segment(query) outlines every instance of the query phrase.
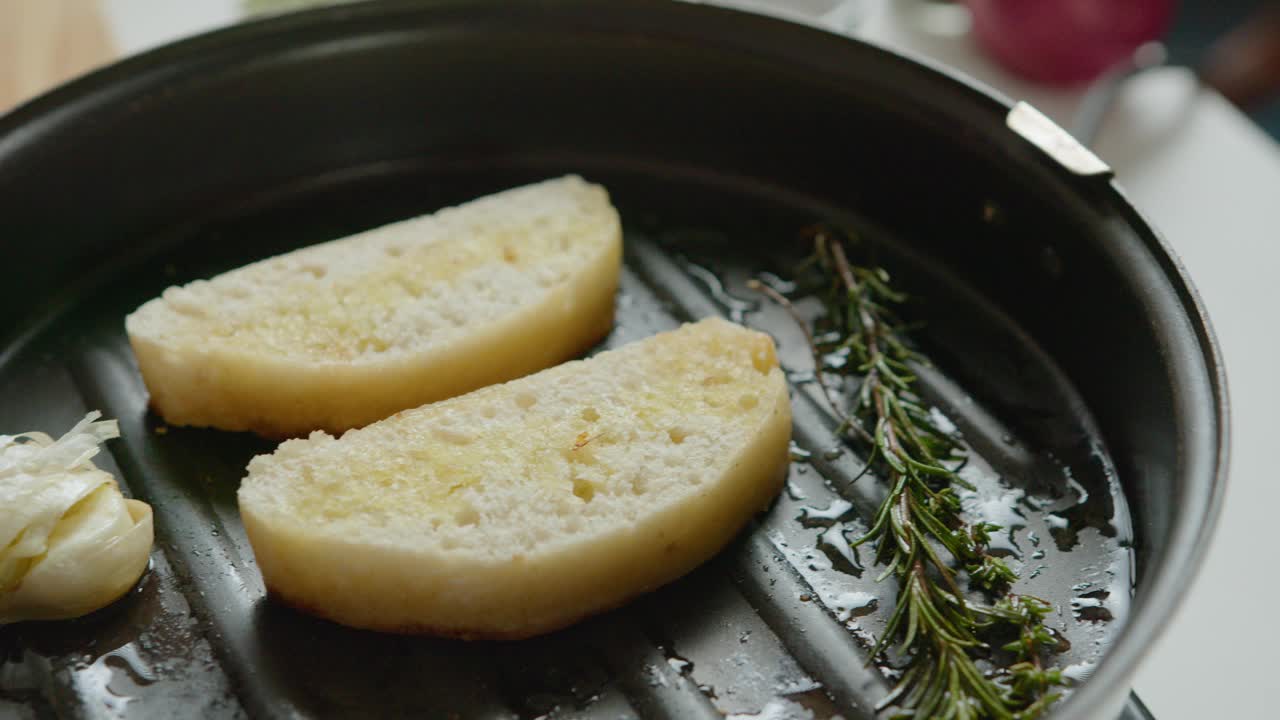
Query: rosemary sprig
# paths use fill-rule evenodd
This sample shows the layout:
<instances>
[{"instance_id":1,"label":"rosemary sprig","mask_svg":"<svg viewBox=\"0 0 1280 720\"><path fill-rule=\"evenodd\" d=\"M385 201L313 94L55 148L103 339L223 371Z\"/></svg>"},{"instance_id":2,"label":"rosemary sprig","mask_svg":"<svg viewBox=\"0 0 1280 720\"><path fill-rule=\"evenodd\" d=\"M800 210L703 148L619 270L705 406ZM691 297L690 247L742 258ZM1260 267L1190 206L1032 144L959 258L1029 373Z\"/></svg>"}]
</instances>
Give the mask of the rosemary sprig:
<instances>
[{"instance_id":1,"label":"rosemary sprig","mask_svg":"<svg viewBox=\"0 0 1280 720\"><path fill-rule=\"evenodd\" d=\"M804 330L815 362L815 377L839 422L838 434L869 449L868 467L880 468L890 489L866 533L852 545L874 544L876 561L886 566L878 581L893 577L898 583L898 600L871 657L891 648L906 660L904 674L877 709L897 705L900 717L965 719L1028 720L1042 714L1058 697L1051 689L1064 683L1058 670L1043 668L1044 656L1064 648L1064 639L1043 624L1049 605L1032 596L1004 594L1017 575L1002 559L987 553L990 534L1001 527L982 521L966 523L956 488L974 488L957 473L966 455L958 437L942 428L914 389L912 362L928 362L906 344L906 326L891 308L905 301L882 268L850 264L842 244L823 229L814 230L815 253L804 265L817 275L826 313L812 330L783 296L757 281L751 285L785 307ZM829 370L858 381L851 410L845 413L822 375ZM984 671L979 660L993 658L989 640L1002 634L1016 638L1001 647L1013 664ZM957 579L961 569L972 586L1000 599L990 605L971 601Z\"/></svg>"}]
</instances>

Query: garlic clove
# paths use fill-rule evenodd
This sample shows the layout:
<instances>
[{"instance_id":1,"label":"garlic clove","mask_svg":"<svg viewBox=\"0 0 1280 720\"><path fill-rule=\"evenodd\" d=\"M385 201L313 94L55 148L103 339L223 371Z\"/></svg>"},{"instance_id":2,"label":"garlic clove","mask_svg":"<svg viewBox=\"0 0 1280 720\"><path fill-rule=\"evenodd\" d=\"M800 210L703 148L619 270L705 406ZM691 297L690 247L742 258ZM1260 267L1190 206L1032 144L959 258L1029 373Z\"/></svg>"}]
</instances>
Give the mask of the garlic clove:
<instances>
[{"instance_id":1,"label":"garlic clove","mask_svg":"<svg viewBox=\"0 0 1280 720\"><path fill-rule=\"evenodd\" d=\"M0 437L0 624L35 619L60 619L82 615L103 607L130 590L147 567L153 536L151 508L143 502L124 498L114 478L91 462L103 441L119 436L115 421L98 421L99 413L92 412L57 441L42 433Z\"/></svg>"},{"instance_id":2,"label":"garlic clove","mask_svg":"<svg viewBox=\"0 0 1280 720\"><path fill-rule=\"evenodd\" d=\"M146 568L153 539L152 509L145 503L124 498L113 483L101 486L64 515L49 536L47 554L34 560L16 588L0 597L0 623L34 620L64 619L83 615L106 606L127 592L138 580Z\"/></svg>"}]
</instances>

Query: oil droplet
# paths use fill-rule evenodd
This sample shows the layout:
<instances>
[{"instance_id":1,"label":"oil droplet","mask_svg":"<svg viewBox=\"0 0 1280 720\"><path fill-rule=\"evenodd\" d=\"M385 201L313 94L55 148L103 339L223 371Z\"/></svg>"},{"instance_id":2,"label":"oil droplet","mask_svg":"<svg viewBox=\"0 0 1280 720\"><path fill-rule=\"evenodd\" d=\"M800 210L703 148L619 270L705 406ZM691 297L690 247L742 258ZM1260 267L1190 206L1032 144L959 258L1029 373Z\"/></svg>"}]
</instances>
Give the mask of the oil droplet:
<instances>
[{"instance_id":1,"label":"oil droplet","mask_svg":"<svg viewBox=\"0 0 1280 720\"><path fill-rule=\"evenodd\" d=\"M878 606L878 598L869 593L858 591L852 591L838 595L832 599L832 609L836 614L838 619L842 622L847 622L853 618L867 615L875 611Z\"/></svg>"},{"instance_id":2,"label":"oil droplet","mask_svg":"<svg viewBox=\"0 0 1280 720\"><path fill-rule=\"evenodd\" d=\"M819 547L828 557L832 563L832 567L841 572L860 577L864 569L861 564L856 551L845 534L846 528L842 523L836 523L822 533L819 539Z\"/></svg>"},{"instance_id":3,"label":"oil droplet","mask_svg":"<svg viewBox=\"0 0 1280 720\"><path fill-rule=\"evenodd\" d=\"M780 696L793 698L813 691L822 689L822 684L806 676L798 676L787 679L779 678L779 684L776 685L774 691Z\"/></svg>"},{"instance_id":4,"label":"oil droplet","mask_svg":"<svg viewBox=\"0 0 1280 720\"><path fill-rule=\"evenodd\" d=\"M936 407L930 407L928 414L930 420L943 434L954 434L958 432L958 427L953 423L949 417ZM968 403L972 403L972 398L965 398Z\"/></svg>"},{"instance_id":5,"label":"oil droplet","mask_svg":"<svg viewBox=\"0 0 1280 720\"><path fill-rule=\"evenodd\" d=\"M691 674L693 669L693 665L692 661L676 655L667 656L667 662L670 668L678 674L682 676L687 676Z\"/></svg>"},{"instance_id":6,"label":"oil droplet","mask_svg":"<svg viewBox=\"0 0 1280 720\"><path fill-rule=\"evenodd\" d=\"M800 501L806 499L807 495L802 488L793 481L789 479L786 484L786 491L789 498L796 501ZM802 468L797 470L802 471Z\"/></svg>"},{"instance_id":7,"label":"oil droplet","mask_svg":"<svg viewBox=\"0 0 1280 720\"><path fill-rule=\"evenodd\" d=\"M826 527L841 520L851 512L853 508L852 503L842 498L833 499L829 506L821 509L810 506L801 506L801 513L797 519L806 527Z\"/></svg>"},{"instance_id":8,"label":"oil droplet","mask_svg":"<svg viewBox=\"0 0 1280 720\"><path fill-rule=\"evenodd\" d=\"M786 280L771 272L765 271L757 274L756 277L764 284L780 294L786 295L795 292L797 288L797 284L792 281Z\"/></svg>"},{"instance_id":9,"label":"oil droplet","mask_svg":"<svg viewBox=\"0 0 1280 720\"><path fill-rule=\"evenodd\" d=\"M1096 668L1096 663L1090 662L1080 662L1068 666L1062 669L1061 673L1062 677L1066 679L1073 685L1077 685L1086 681L1092 676Z\"/></svg>"},{"instance_id":10,"label":"oil droplet","mask_svg":"<svg viewBox=\"0 0 1280 720\"><path fill-rule=\"evenodd\" d=\"M1090 494L1086 488L1076 479L1073 471L1069 466L1063 465L1061 469L1064 478L1069 488L1070 487L1077 497L1075 505L1082 505L1088 502Z\"/></svg>"},{"instance_id":11,"label":"oil droplet","mask_svg":"<svg viewBox=\"0 0 1280 720\"><path fill-rule=\"evenodd\" d=\"M1021 558L1022 551L1013 538L1012 532L1004 531L999 531L992 535L987 547L990 554L997 557L1006 556Z\"/></svg>"},{"instance_id":12,"label":"oil droplet","mask_svg":"<svg viewBox=\"0 0 1280 720\"><path fill-rule=\"evenodd\" d=\"M788 381L796 385L802 385L816 382L816 376L814 372L809 370L788 370L786 374Z\"/></svg>"},{"instance_id":13,"label":"oil droplet","mask_svg":"<svg viewBox=\"0 0 1280 720\"><path fill-rule=\"evenodd\" d=\"M1070 529L1069 519L1057 514L1046 514L1044 519L1059 549L1064 552L1070 552L1078 542L1078 535Z\"/></svg>"},{"instance_id":14,"label":"oil droplet","mask_svg":"<svg viewBox=\"0 0 1280 720\"><path fill-rule=\"evenodd\" d=\"M819 334L814 337L815 341L819 346L833 344L841 342L845 336L841 332L837 330L827 332Z\"/></svg>"},{"instance_id":15,"label":"oil droplet","mask_svg":"<svg viewBox=\"0 0 1280 720\"><path fill-rule=\"evenodd\" d=\"M809 708L785 698L775 698L770 700L757 713L743 713L726 715L724 720L812 720L815 716Z\"/></svg>"},{"instance_id":16,"label":"oil droplet","mask_svg":"<svg viewBox=\"0 0 1280 720\"><path fill-rule=\"evenodd\" d=\"M1108 590L1097 590L1075 598L1071 600L1071 605L1074 616L1080 620L1092 622L1106 622L1113 619L1113 615L1103 602L1111 595Z\"/></svg>"},{"instance_id":17,"label":"oil droplet","mask_svg":"<svg viewBox=\"0 0 1280 720\"><path fill-rule=\"evenodd\" d=\"M826 370L835 371L842 370L849 362L851 350L846 347L822 356L822 365Z\"/></svg>"},{"instance_id":18,"label":"oil droplet","mask_svg":"<svg viewBox=\"0 0 1280 720\"><path fill-rule=\"evenodd\" d=\"M102 661L107 667L121 671L134 685L145 687L154 683L156 679L153 673L138 655L136 649L131 646L126 645L103 657Z\"/></svg>"},{"instance_id":19,"label":"oil droplet","mask_svg":"<svg viewBox=\"0 0 1280 720\"><path fill-rule=\"evenodd\" d=\"M715 301L726 311L731 321L740 324L745 320L745 313L757 310L759 306L758 302L736 297L727 291L721 279L709 269L693 263L686 263L686 271L701 282Z\"/></svg>"},{"instance_id":20,"label":"oil droplet","mask_svg":"<svg viewBox=\"0 0 1280 720\"><path fill-rule=\"evenodd\" d=\"M78 693L86 697L95 697L100 701L105 712L102 716L123 718L129 715L128 708L141 686L153 684L155 678L137 656L133 648L125 646L77 669L74 673L72 683Z\"/></svg>"},{"instance_id":21,"label":"oil droplet","mask_svg":"<svg viewBox=\"0 0 1280 720\"><path fill-rule=\"evenodd\" d=\"M1026 527L1026 518L1022 511L1018 508L1018 504L1025 495L1025 491L1018 489L1003 491L998 495L983 498L977 502L975 516L981 518L985 521L997 524L1006 530Z\"/></svg>"}]
</instances>

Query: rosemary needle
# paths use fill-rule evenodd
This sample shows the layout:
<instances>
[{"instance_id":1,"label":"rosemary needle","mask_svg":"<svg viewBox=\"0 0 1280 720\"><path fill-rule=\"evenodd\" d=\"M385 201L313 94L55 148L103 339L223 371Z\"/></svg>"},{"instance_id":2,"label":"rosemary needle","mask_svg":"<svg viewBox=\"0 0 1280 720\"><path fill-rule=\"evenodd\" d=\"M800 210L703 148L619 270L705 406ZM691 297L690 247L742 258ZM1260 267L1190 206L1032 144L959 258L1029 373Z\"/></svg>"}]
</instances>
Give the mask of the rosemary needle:
<instances>
[{"instance_id":1,"label":"rosemary needle","mask_svg":"<svg viewBox=\"0 0 1280 720\"><path fill-rule=\"evenodd\" d=\"M804 330L815 364L815 377L839 422L838 434L869 451L868 466L880 468L889 491L872 520L870 529L852 545L873 544L877 561L885 568L878 580L894 579L898 586L897 600L881 638L872 651L872 658L890 650L903 661L903 675L877 710L895 706L900 717L970 720L1026 720L1040 716L1059 696L1053 689L1064 684L1059 670L1044 667L1046 657L1065 648L1065 640L1042 622L1051 608L1042 599L1007 592L1017 574L987 550L991 532L1001 529L997 524L965 521L956 488L973 488L957 472L965 456L959 437L941 428L913 387L916 380L910 363L928 361L909 347L903 324L891 307L906 301L882 268L851 264L841 242L821 228L813 230L814 254L804 266L816 275L825 309L820 334L807 324L783 295L754 280L750 286L779 303ZM832 353L848 355L836 372L855 378L858 384L849 411L843 411L823 376L829 369L823 357ZM997 599L989 604L973 602L961 582L962 572L968 586ZM993 648L994 638L1012 638Z\"/></svg>"}]
</instances>

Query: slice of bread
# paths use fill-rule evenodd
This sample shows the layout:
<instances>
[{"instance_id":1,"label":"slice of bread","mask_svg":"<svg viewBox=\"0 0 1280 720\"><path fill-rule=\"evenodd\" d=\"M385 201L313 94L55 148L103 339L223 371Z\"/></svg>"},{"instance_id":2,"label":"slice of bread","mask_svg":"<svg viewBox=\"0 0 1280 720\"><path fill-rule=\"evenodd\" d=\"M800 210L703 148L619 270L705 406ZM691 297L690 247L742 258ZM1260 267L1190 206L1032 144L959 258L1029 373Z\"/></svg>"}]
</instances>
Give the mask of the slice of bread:
<instances>
[{"instance_id":1,"label":"slice of bread","mask_svg":"<svg viewBox=\"0 0 1280 720\"><path fill-rule=\"evenodd\" d=\"M788 390L769 336L714 318L511 382L399 414L336 439L323 433L281 444L274 454L254 457L239 492L239 508L268 590L286 603L353 627L469 638L520 638L555 630L675 579L715 554L778 493L789 458L790 412Z\"/></svg>"},{"instance_id":2,"label":"slice of bread","mask_svg":"<svg viewBox=\"0 0 1280 720\"><path fill-rule=\"evenodd\" d=\"M253 431L273 437L299 436L316 429L338 432L367 424L396 412L544 369L577 355L602 338L611 327L621 258L621 224L604 188L570 176L502 192L435 213L261 261L213 278L168 289L127 317L126 328L154 408L168 423Z\"/></svg>"}]
</instances>

